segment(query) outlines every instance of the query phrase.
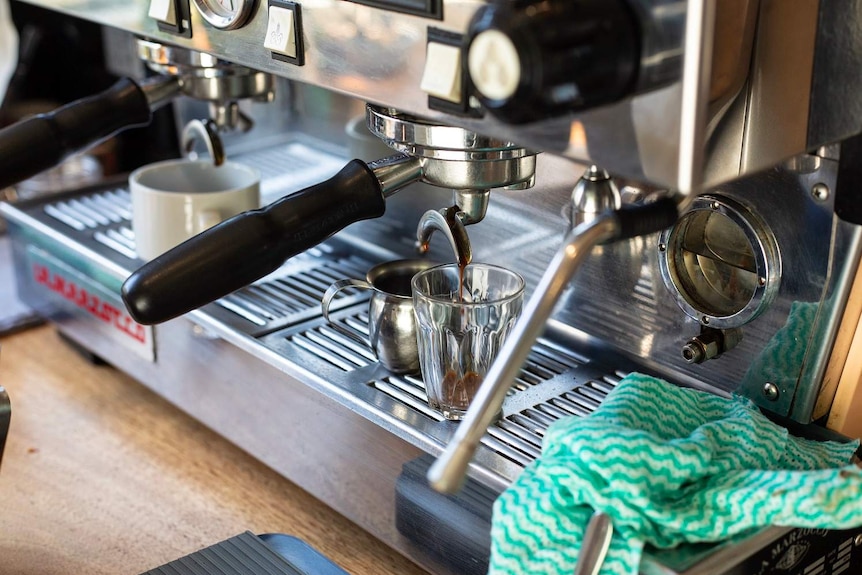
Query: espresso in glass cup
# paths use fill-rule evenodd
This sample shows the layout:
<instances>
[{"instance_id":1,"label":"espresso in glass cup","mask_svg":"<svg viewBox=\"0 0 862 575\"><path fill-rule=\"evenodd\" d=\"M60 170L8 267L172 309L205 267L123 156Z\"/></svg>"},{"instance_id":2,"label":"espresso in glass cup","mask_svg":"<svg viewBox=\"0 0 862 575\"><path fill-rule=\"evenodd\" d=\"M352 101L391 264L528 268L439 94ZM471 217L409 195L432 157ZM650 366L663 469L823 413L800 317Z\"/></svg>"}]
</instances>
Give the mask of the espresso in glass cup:
<instances>
[{"instance_id":1,"label":"espresso in glass cup","mask_svg":"<svg viewBox=\"0 0 862 575\"><path fill-rule=\"evenodd\" d=\"M471 402L522 310L525 285L523 278L513 271L492 264L473 263L463 267L453 263L433 267L415 274L412 281L413 306L415 315L420 366L430 406L440 412L446 419L459 420L463 418Z\"/></svg>"}]
</instances>

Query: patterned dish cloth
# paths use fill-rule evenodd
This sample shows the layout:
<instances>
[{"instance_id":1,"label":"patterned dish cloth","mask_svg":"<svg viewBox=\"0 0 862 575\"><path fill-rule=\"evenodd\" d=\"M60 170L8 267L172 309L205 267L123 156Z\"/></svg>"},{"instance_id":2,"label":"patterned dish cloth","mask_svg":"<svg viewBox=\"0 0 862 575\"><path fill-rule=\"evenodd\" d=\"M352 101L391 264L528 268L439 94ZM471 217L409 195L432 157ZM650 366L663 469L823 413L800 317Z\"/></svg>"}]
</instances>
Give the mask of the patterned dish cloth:
<instances>
[{"instance_id":1,"label":"patterned dish cloth","mask_svg":"<svg viewBox=\"0 0 862 575\"><path fill-rule=\"evenodd\" d=\"M859 442L818 442L795 437L763 416L751 401L738 397L727 399L704 392L681 388L648 376L634 374L624 378L592 415L557 420L547 431L541 454L494 503L490 575L572 574L575 568L584 531L594 510L608 514L613 522L613 536L600 575L637 575L645 543L664 550L685 543L721 541L759 527L774 525L847 530L862 524L862 469L850 463Z\"/></svg>"}]
</instances>

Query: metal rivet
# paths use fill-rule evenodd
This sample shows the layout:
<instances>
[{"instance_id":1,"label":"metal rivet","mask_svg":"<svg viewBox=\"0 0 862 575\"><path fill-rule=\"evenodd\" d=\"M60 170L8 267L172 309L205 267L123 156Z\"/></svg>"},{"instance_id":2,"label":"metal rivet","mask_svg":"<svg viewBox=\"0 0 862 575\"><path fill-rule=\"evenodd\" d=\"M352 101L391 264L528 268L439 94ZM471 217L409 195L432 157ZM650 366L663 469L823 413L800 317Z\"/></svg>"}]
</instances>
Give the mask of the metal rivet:
<instances>
[{"instance_id":1,"label":"metal rivet","mask_svg":"<svg viewBox=\"0 0 862 575\"><path fill-rule=\"evenodd\" d=\"M774 383L768 382L764 384L762 392L765 398L770 401L777 401L779 397L780 392L777 386Z\"/></svg>"},{"instance_id":2,"label":"metal rivet","mask_svg":"<svg viewBox=\"0 0 862 575\"><path fill-rule=\"evenodd\" d=\"M762 287L766 285L767 281L765 277L759 277L758 280L758 285Z\"/></svg>"},{"instance_id":3,"label":"metal rivet","mask_svg":"<svg viewBox=\"0 0 862 575\"><path fill-rule=\"evenodd\" d=\"M659 251L663 252L667 250L667 248L666 244L662 243L660 243L658 247Z\"/></svg>"},{"instance_id":4,"label":"metal rivet","mask_svg":"<svg viewBox=\"0 0 862 575\"><path fill-rule=\"evenodd\" d=\"M715 201L713 202L712 202L710 206L713 210L717 210L720 209L721 205L719 202Z\"/></svg>"},{"instance_id":5,"label":"metal rivet","mask_svg":"<svg viewBox=\"0 0 862 575\"><path fill-rule=\"evenodd\" d=\"M854 539L854 545L858 547L858 546L862 545L862 534L857 534Z\"/></svg>"},{"instance_id":6,"label":"metal rivet","mask_svg":"<svg viewBox=\"0 0 862 575\"><path fill-rule=\"evenodd\" d=\"M817 183L811 188L811 193L815 200L820 201L826 201L829 197L830 193L830 189L826 184L822 183Z\"/></svg>"},{"instance_id":7,"label":"metal rivet","mask_svg":"<svg viewBox=\"0 0 862 575\"><path fill-rule=\"evenodd\" d=\"M707 316L702 316L701 320L702 324L707 325L710 323L710 318Z\"/></svg>"}]
</instances>

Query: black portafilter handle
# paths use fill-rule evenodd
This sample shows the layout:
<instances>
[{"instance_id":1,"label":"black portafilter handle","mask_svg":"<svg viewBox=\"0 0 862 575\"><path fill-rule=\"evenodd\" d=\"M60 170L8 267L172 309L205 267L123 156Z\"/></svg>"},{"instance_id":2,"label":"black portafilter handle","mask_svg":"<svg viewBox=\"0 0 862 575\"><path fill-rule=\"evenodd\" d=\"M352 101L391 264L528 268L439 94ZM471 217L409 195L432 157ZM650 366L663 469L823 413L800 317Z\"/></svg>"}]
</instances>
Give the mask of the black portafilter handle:
<instances>
[{"instance_id":1,"label":"black portafilter handle","mask_svg":"<svg viewBox=\"0 0 862 575\"><path fill-rule=\"evenodd\" d=\"M418 179L421 173L417 160L401 156L401 172L395 183L380 174L390 174L385 167L378 172L359 160L353 160L328 180L285 197L262 208L241 213L204 231L150 261L131 274L122 287L122 297L130 314L135 321L148 325L161 323L212 302L273 272L288 259L318 244L350 224L358 221L383 216L385 209L385 199L390 193Z\"/></svg>"},{"instance_id":2,"label":"black portafilter handle","mask_svg":"<svg viewBox=\"0 0 862 575\"><path fill-rule=\"evenodd\" d=\"M87 148L125 129L147 125L151 121L152 109L180 91L176 79L159 79L147 85L139 84L127 77L118 81L104 92L69 103L51 112L37 115L18 122L0 130L0 189L16 184L58 164L72 154Z\"/></svg>"}]
</instances>

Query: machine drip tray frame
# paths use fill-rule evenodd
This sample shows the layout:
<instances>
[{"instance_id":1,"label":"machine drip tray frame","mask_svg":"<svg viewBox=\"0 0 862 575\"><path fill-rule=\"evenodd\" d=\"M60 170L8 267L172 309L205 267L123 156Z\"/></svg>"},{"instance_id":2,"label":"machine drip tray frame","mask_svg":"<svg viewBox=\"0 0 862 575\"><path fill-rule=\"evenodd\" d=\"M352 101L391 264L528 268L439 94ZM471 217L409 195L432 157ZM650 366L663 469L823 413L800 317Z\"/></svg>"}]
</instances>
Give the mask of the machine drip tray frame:
<instances>
[{"instance_id":1,"label":"machine drip tray frame","mask_svg":"<svg viewBox=\"0 0 862 575\"><path fill-rule=\"evenodd\" d=\"M368 250L368 242L357 248L352 240L370 227L375 235L387 237L409 236L413 229L380 220L359 223L366 227L346 231L294 258L272 274L188 315L206 334L239 344L242 348L309 383L355 412L429 453L439 453L455 429L428 405L421 377L393 375L380 366L370 351L343 337L323 320L319 303L329 284L344 277L362 278L369 267L386 260L409 256L382 249ZM631 367L607 369L573 349L551 331L535 345L504 405L504 416L486 435L472 472L496 488L501 488L540 454L543 431L558 418L591 413ZM78 270L104 284L104 274L92 272L93 262L109 260L119 276L104 287L117 290L120 283L140 262L135 255L129 191L121 181L3 207L3 213L21 227L50 232L76 254ZM306 166L313 162L313 149L290 141L284 146L235 158L261 169L265 201L284 195L307 184L266 168L268 164ZM348 290L333 303L332 319L360 330L367 329L366 291ZM337 170L340 159L320 151L323 160L317 163ZM302 161L285 161L298 152Z\"/></svg>"}]
</instances>

